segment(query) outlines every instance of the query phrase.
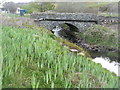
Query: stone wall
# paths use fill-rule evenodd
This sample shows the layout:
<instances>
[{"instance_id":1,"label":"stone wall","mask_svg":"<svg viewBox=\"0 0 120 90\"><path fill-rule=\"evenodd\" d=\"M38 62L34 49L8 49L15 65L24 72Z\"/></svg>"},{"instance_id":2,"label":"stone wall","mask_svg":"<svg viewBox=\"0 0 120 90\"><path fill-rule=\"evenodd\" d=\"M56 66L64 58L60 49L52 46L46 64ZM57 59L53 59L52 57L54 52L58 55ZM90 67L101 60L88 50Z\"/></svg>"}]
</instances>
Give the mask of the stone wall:
<instances>
[{"instance_id":1,"label":"stone wall","mask_svg":"<svg viewBox=\"0 0 120 90\"><path fill-rule=\"evenodd\" d=\"M116 24L120 23L119 19L120 21L120 18L119 17L115 17L107 16L99 16L99 22L101 23L98 23L103 25L104 24Z\"/></svg>"},{"instance_id":2,"label":"stone wall","mask_svg":"<svg viewBox=\"0 0 120 90\"><path fill-rule=\"evenodd\" d=\"M97 21L98 19L97 15L89 13L38 13L40 14L36 13L38 14L32 14L31 16L34 18L40 19L39 18L49 19L56 20L54 19L63 20L73 20L80 21L78 20L91 21Z\"/></svg>"}]
</instances>

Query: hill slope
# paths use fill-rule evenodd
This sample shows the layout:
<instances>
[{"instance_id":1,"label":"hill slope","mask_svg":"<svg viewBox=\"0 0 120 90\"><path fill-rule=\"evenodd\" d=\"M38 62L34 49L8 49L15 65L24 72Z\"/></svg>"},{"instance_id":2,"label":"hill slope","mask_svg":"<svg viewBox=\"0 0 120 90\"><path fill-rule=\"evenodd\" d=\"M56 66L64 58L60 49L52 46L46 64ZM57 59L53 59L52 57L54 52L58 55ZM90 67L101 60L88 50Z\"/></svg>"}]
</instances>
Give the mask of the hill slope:
<instances>
[{"instance_id":1,"label":"hill slope","mask_svg":"<svg viewBox=\"0 0 120 90\"><path fill-rule=\"evenodd\" d=\"M93 62L88 58L84 56L79 56L75 53L69 51L68 47L63 47L60 43L68 45L73 45L75 48L74 44L68 42L61 39L55 39L57 38L52 34L50 34L50 32L43 28L38 28L37 30L28 28L16 28L4 26L3 25L2 30L3 34L2 35L3 40L2 41L3 61L3 88L39 88L54 88L52 87L59 88L63 88L79 87L86 88L91 87L95 88L99 87L116 88L118 87L118 77L104 69L100 65Z\"/></svg>"}]
</instances>

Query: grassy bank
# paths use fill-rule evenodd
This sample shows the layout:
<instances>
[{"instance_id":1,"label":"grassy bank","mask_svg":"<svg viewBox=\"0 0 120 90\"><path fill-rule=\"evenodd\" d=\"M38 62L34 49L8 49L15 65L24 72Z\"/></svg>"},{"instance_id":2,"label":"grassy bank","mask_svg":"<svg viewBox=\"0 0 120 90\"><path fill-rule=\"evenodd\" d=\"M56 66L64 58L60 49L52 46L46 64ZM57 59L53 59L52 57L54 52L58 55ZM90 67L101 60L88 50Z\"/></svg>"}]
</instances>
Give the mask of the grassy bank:
<instances>
[{"instance_id":1,"label":"grassy bank","mask_svg":"<svg viewBox=\"0 0 120 90\"><path fill-rule=\"evenodd\" d=\"M3 62L3 71L2 69L3 77L3 88L39 88L64 88L69 88L73 87L82 88L86 88L91 87L96 88L100 87L111 88L118 88L118 77L113 74L113 73L109 72L101 67L101 65L93 63L89 58L82 56L78 56L76 53L70 52L68 48L62 46L55 37L43 28L41 28L38 30L27 28L15 28L6 26L3 26L2 29L3 34L2 35L2 42ZM68 45L69 44L64 42L64 43Z\"/></svg>"},{"instance_id":2,"label":"grassy bank","mask_svg":"<svg viewBox=\"0 0 120 90\"><path fill-rule=\"evenodd\" d=\"M101 46L110 47L117 48L118 46L118 32L115 30L110 29L110 28L99 25L93 25L92 27L88 28L85 32L81 33L80 33L79 37L84 40L86 40L84 41L92 45L96 45Z\"/></svg>"},{"instance_id":3,"label":"grassy bank","mask_svg":"<svg viewBox=\"0 0 120 90\"><path fill-rule=\"evenodd\" d=\"M2 65L3 61L2 48L2 27L0 25L0 89L2 89Z\"/></svg>"}]
</instances>

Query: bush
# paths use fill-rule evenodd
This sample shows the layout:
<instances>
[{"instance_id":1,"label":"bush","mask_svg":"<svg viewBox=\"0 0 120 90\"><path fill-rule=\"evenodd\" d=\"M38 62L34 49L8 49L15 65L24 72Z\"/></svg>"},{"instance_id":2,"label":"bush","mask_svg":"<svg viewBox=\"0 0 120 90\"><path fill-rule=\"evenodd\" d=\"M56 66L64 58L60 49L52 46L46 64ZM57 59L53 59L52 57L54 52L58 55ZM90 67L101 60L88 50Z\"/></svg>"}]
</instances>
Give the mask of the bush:
<instances>
[{"instance_id":1,"label":"bush","mask_svg":"<svg viewBox=\"0 0 120 90\"><path fill-rule=\"evenodd\" d=\"M49 10L53 10L54 8L55 7L53 3L46 3L48 2L41 3L37 3L34 2L30 3L27 5L22 6L22 8L27 10L27 13L40 12L44 12Z\"/></svg>"},{"instance_id":2,"label":"bush","mask_svg":"<svg viewBox=\"0 0 120 90\"><path fill-rule=\"evenodd\" d=\"M114 32L110 29L106 27L98 25L95 25L91 27L85 32L84 33L84 38L86 41L87 42L91 44L99 45L113 47L117 47L118 43L117 39L118 41L118 36L116 32Z\"/></svg>"}]
</instances>

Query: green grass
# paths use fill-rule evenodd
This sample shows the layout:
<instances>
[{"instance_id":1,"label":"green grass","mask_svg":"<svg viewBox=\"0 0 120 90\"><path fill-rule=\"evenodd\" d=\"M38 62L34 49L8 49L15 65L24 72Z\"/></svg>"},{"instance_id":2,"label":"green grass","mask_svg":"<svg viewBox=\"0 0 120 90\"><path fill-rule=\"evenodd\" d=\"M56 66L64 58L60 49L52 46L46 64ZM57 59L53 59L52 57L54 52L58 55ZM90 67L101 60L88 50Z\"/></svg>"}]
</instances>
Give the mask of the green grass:
<instances>
[{"instance_id":1,"label":"green grass","mask_svg":"<svg viewBox=\"0 0 120 90\"><path fill-rule=\"evenodd\" d=\"M104 13L98 12L98 15L101 16L106 16L117 17L120 16L116 13L107 13L109 12Z\"/></svg>"},{"instance_id":2,"label":"green grass","mask_svg":"<svg viewBox=\"0 0 120 90\"><path fill-rule=\"evenodd\" d=\"M2 27L0 25L0 89L2 89L2 65L3 61L2 48Z\"/></svg>"},{"instance_id":3,"label":"green grass","mask_svg":"<svg viewBox=\"0 0 120 90\"><path fill-rule=\"evenodd\" d=\"M86 7L93 8L97 8L108 5L109 4L111 3L109 2L99 2L97 3L91 3Z\"/></svg>"},{"instance_id":4,"label":"green grass","mask_svg":"<svg viewBox=\"0 0 120 90\"><path fill-rule=\"evenodd\" d=\"M0 14L8 16L13 19L17 18L18 17L30 17L30 15L28 14L24 14L24 16L22 16L19 14L15 14L9 13L5 14L4 12L4 14L0 13Z\"/></svg>"},{"instance_id":5,"label":"green grass","mask_svg":"<svg viewBox=\"0 0 120 90\"><path fill-rule=\"evenodd\" d=\"M85 41L89 43L89 44L102 46L111 47L117 48L118 46L118 33L114 31L116 30L110 30L112 29L99 25L93 25L93 26L89 28L84 32L79 35L80 38L85 39Z\"/></svg>"},{"instance_id":6,"label":"green grass","mask_svg":"<svg viewBox=\"0 0 120 90\"><path fill-rule=\"evenodd\" d=\"M20 28L7 27L3 26L2 29L3 35L2 33L2 38L3 68L2 72L3 74L3 79L2 84L3 88L72 88L86 88L90 87L95 88L99 87L112 88L118 88L118 77L114 74L102 68L101 64L96 64L93 62L88 58L84 56L79 56L75 53L70 52L68 48L63 47L60 43L64 44L67 46L76 48L77 46L61 39L58 39L54 36L48 31L43 28L38 28L40 29L36 30L28 28L24 29ZM83 50L81 49L79 48L79 50Z\"/></svg>"}]
</instances>

